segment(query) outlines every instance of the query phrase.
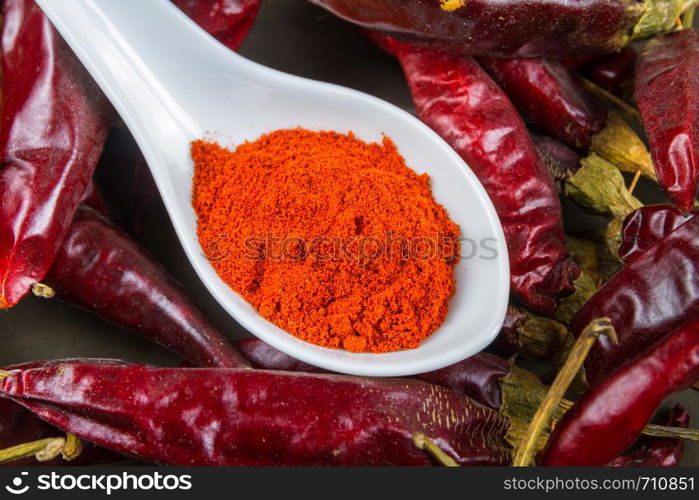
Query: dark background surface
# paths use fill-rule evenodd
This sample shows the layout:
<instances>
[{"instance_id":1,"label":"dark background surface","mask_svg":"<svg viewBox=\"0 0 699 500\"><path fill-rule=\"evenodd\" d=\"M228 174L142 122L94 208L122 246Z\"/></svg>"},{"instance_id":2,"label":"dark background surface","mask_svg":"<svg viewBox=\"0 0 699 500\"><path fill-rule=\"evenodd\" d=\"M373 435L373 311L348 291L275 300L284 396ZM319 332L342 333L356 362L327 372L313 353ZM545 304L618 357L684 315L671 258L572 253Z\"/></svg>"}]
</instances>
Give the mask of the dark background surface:
<instances>
[{"instance_id":1,"label":"dark background surface","mask_svg":"<svg viewBox=\"0 0 699 500\"><path fill-rule=\"evenodd\" d=\"M414 110L400 68L394 60L377 49L353 27L300 0L264 0L260 15L241 52L245 56L268 66L294 74L348 86L380 97L408 110ZM174 365L180 362L177 356L133 334L106 323L90 314L50 300L28 297L17 306L0 314L0 328L3 338L3 346L0 350L0 366L32 360L77 357L108 357L164 365ZM250 335L222 310L199 281L181 249L160 199L153 198L139 219L138 239L186 287L190 294L220 328L233 339ZM569 230L577 231L602 224L602 219L587 216L572 206L566 205L566 224ZM699 392L690 390L671 401L681 400L695 418L699 420ZM642 180L637 193L644 202L662 201L662 194ZM126 197L127 186L119 186L119 173L100 171L98 177L109 179L109 188ZM699 465L699 443L687 443L684 465ZM137 200L126 199L127 203L137 204Z\"/></svg>"}]
</instances>

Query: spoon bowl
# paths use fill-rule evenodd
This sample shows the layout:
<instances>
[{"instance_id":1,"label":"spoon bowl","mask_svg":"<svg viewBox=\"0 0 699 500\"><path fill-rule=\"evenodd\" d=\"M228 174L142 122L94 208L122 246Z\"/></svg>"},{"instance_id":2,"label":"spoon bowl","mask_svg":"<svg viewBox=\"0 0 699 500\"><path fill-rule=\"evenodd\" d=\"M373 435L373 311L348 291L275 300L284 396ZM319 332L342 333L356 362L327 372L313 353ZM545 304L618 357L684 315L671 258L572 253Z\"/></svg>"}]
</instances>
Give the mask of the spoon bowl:
<instances>
[{"instance_id":1,"label":"spoon bowl","mask_svg":"<svg viewBox=\"0 0 699 500\"><path fill-rule=\"evenodd\" d=\"M346 88L286 74L249 61L219 44L167 0L140 1L138 9L121 0L36 0L116 108L136 140L148 164L185 252L201 280L224 309L247 330L276 348L300 360L333 371L366 376L404 376L438 369L478 353L497 336L506 313L509 291L509 266L504 236L497 215L483 187L461 158L435 133L410 114L380 99ZM446 207L452 220L461 227L463 260L455 267L457 286L445 322L417 349L382 354L354 353L320 347L299 340L268 321L219 278L199 244L196 232L196 217L191 204L193 165L189 150L192 140L205 137L230 148L274 130L293 127L349 132L366 141L380 142L384 134L392 139L414 172L429 174L435 199Z\"/></svg>"}]
</instances>

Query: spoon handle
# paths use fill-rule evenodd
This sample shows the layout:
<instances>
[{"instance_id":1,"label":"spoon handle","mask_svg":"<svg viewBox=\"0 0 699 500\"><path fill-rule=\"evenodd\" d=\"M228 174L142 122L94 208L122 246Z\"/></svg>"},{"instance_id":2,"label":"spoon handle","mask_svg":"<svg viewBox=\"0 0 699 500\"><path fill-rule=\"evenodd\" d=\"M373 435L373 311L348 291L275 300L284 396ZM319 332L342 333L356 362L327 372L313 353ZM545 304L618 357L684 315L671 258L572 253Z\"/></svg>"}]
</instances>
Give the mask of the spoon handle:
<instances>
[{"instance_id":1,"label":"spoon handle","mask_svg":"<svg viewBox=\"0 0 699 500\"><path fill-rule=\"evenodd\" d=\"M191 140L202 135L203 131L197 121L192 118L188 97L195 93L200 94L208 90L191 84L191 75L200 70L202 51L222 51L227 58L243 58L234 54L207 35L168 0L150 0L137 3L120 0L38 0L37 2L110 100L136 139L157 181L164 174L159 167L177 168L188 155L186 151Z\"/></svg>"}]
</instances>

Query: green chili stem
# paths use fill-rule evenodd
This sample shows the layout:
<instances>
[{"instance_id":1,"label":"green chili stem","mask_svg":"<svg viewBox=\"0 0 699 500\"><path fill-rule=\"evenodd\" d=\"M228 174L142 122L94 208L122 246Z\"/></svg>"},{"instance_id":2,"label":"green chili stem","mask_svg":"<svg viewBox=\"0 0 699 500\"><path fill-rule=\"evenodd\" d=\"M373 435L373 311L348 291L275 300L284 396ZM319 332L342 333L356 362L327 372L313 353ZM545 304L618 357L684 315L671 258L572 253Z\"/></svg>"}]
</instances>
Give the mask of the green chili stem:
<instances>
[{"instance_id":1,"label":"green chili stem","mask_svg":"<svg viewBox=\"0 0 699 500\"><path fill-rule=\"evenodd\" d=\"M583 364L590 350L600 336L607 335L613 343L617 342L616 333L609 318L600 318L591 322L583 331L574 344L567 359L533 417L522 442L518 448L513 461L513 466L530 466L537 448L537 443L543 430L548 426L551 416L559 405L568 388Z\"/></svg>"}]
</instances>

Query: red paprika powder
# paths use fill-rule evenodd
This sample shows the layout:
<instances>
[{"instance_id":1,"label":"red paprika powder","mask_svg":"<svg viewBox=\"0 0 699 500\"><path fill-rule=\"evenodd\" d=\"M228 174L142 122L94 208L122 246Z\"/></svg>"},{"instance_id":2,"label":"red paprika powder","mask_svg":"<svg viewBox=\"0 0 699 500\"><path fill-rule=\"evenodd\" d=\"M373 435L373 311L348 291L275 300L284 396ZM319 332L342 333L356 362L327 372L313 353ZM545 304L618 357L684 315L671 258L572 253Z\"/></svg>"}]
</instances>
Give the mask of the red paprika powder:
<instances>
[{"instance_id":1,"label":"red paprika powder","mask_svg":"<svg viewBox=\"0 0 699 500\"><path fill-rule=\"evenodd\" d=\"M316 132L299 128L276 131L240 145L233 151L202 139L194 142L191 149L194 162L193 205L198 217L198 237L203 248L220 277L270 321L302 340L326 347L376 353L415 348L443 322L455 286L454 266L458 260L459 227L451 221L445 209L433 199L427 174L419 175L407 167L393 142L386 137L381 144L363 142L350 133Z\"/></svg>"}]
</instances>

